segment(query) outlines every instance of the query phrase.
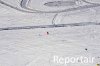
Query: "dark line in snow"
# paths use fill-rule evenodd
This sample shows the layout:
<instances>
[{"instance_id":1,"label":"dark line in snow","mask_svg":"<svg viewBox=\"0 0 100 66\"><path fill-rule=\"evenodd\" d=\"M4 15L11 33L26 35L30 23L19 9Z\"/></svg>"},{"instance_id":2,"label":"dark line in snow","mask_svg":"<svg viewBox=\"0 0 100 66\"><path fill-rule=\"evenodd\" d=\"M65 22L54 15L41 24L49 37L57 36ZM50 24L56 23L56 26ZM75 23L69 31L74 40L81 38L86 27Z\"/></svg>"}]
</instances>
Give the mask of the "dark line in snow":
<instances>
[{"instance_id":1,"label":"dark line in snow","mask_svg":"<svg viewBox=\"0 0 100 66\"><path fill-rule=\"evenodd\" d=\"M100 23L92 22L83 22L81 23L74 23L66 24L62 24L50 25L45 25L33 26L27 26L15 27L10 27L0 28L0 31L13 30L17 30L26 29L30 29L43 28L51 28L64 27L69 27L82 26L95 25L100 25Z\"/></svg>"},{"instance_id":2,"label":"dark line in snow","mask_svg":"<svg viewBox=\"0 0 100 66\"><path fill-rule=\"evenodd\" d=\"M24 10L17 7L15 7L1 0L0 1L0 3L4 5L19 11L30 13L55 13L68 12L73 11L86 9L95 7L99 7L100 5L100 4L95 3L97 4L93 4L89 5L91 4L88 5L80 6L72 8L62 10L52 11L41 11L37 10L33 9L35 10L31 9L30 9ZM24 7L24 9L27 7L25 5L26 1L26 0L23 0L22 1L20 4L20 5ZM25 1L23 4L22 2L24 1Z\"/></svg>"}]
</instances>

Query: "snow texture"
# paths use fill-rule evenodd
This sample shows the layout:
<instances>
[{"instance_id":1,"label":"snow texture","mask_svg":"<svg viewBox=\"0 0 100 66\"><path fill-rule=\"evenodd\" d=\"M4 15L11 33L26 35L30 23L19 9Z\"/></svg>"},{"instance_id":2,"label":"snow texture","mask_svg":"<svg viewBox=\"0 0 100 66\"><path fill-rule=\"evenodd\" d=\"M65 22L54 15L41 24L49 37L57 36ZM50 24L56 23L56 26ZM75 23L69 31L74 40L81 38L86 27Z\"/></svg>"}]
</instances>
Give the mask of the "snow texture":
<instances>
[{"instance_id":1,"label":"snow texture","mask_svg":"<svg viewBox=\"0 0 100 66\"><path fill-rule=\"evenodd\" d=\"M88 1L82 0L36 0L0 0L0 66L96 66L96 64L100 64L100 1L98 0L86 0ZM60 64L53 62L54 56L69 57L76 57L83 56L87 57L92 56L90 57L95 57L94 63L89 63L85 64L79 63L69 63L68 65Z\"/></svg>"}]
</instances>

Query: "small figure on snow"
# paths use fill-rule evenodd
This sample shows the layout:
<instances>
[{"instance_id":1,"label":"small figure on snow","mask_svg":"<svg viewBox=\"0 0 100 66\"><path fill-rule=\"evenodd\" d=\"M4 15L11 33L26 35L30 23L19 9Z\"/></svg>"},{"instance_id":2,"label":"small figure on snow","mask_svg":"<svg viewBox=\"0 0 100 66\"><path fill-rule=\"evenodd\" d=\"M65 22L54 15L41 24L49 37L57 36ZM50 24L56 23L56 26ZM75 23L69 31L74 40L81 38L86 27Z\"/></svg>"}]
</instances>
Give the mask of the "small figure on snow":
<instances>
[{"instance_id":1,"label":"small figure on snow","mask_svg":"<svg viewBox=\"0 0 100 66\"><path fill-rule=\"evenodd\" d=\"M85 48L86 51L89 49Z\"/></svg>"},{"instance_id":2,"label":"small figure on snow","mask_svg":"<svg viewBox=\"0 0 100 66\"><path fill-rule=\"evenodd\" d=\"M45 33L48 35L49 35L49 32Z\"/></svg>"}]
</instances>

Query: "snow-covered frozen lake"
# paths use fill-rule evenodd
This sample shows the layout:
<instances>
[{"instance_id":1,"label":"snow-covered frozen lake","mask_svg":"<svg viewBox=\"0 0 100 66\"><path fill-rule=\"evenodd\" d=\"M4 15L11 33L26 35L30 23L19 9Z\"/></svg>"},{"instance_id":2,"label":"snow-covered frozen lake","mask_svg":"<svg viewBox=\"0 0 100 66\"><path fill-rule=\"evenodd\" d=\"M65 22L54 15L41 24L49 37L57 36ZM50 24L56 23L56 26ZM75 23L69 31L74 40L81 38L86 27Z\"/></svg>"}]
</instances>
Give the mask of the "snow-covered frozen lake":
<instances>
[{"instance_id":1,"label":"snow-covered frozen lake","mask_svg":"<svg viewBox=\"0 0 100 66\"><path fill-rule=\"evenodd\" d=\"M29 13L18 11L13 8L11 8L1 3L2 0L0 0L0 62L0 66L96 66L96 64L100 64L100 18L100 7L91 8L70 12L66 13L68 12L58 14L58 16L55 20L55 24L65 24L70 25L66 27L62 27L44 28L29 29L11 30L1 30L1 29L11 27L33 26L46 25L52 25L52 20L55 13ZM67 65L59 63L54 62L54 56L65 57L78 57L82 56L87 57L95 57L94 62L92 63L68 63ZM4 2L6 2L14 6L24 10L24 9L19 6L18 3L22 0L16 0L15 2L12 0L4 0ZM34 7L38 5L37 3L39 2L39 4L41 0L37 0L35 4L36 4ZM96 3L100 1L96 0L92 2ZM46 7L41 8L43 6L40 6L41 10ZM32 4L31 5L30 3L29 8L31 8ZM31 3L35 1L36 0L32 0ZM86 23L86 25L80 25L83 24ZM93 1L92 0L88 0L91 2ZM52 9L52 8L50 9L51 11ZM74 25L74 26L71 25L75 24ZM99 25L96 25L97 23ZM49 32L49 34L46 33ZM51 1L53 0L48 0ZM24 5L23 7L25 8ZM28 11L27 8L26 10ZM46 8L48 9L50 8ZM94 24L95 22L96 24ZM46 0L45 1L46 3ZM91 23L93 24L90 24Z\"/></svg>"}]
</instances>

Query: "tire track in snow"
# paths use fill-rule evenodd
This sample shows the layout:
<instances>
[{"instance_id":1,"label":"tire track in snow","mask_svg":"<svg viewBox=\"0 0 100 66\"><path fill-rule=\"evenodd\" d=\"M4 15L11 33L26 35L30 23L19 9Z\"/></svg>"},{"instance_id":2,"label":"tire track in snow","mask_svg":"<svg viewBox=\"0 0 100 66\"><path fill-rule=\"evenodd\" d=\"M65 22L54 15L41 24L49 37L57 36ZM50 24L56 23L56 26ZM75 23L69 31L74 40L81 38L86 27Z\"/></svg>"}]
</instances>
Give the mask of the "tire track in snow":
<instances>
[{"instance_id":1,"label":"tire track in snow","mask_svg":"<svg viewBox=\"0 0 100 66\"><path fill-rule=\"evenodd\" d=\"M55 13L68 12L73 11L86 9L95 7L99 7L100 5L100 4L96 3L91 3L85 0L81 0L84 2L90 4L88 5L80 6L72 8L62 10L52 11L42 11L34 9L34 10L27 7L27 3L31 1L29 0L22 0L20 4L22 8L33 11L36 11L38 13Z\"/></svg>"},{"instance_id":2,"label":"tire track in snow","mask_svg":"<svg viewBox=\"0 0 100 66\"><path fill-rule=\"evenodd\" d=\"M2 0L0 0L0 4L3 4L4 5L14 9L22 12L26 12L26 13L61 13L61 12L70 12L70 11L83 10L83 9L93 8L93 7L99 7L100 6L100 4L93 4L93 5L84 5L84 6L74 7L74 8L64 9L64 10L57 10L57 11L39 11L39 10L29 10L28 8L27 10L24 10L17 7L15 7L5 2L4 2ZM20 4L21 6L23 6L24 9L26 8L26 5L25 4L26 2ZM24 0L22 0L22 3ZM25 0L26 1L26 0ZM24 4L24 5L23 5Z\"/></svg>"},{"instance_id":3,"label":"tire track in snow","mask_svg":"<svg viewBox=\"0 0 100 66\"><path fill-rule=\"evenodd\" d=\"M32 13L32 12L25 10L21 9L17 7L15 7L7 3L0 0L0 4L2 4L9 7L18 11L30 13Z\"/></svg>"},{"instance_id":4,"label":"tire track in snow","mask_svg":"<svg viewBox=\"0 0 100 66\"><path fill-rule=\"evenodd\" d=\"M15 27L10 27L0 28L0 31L15 30L19 30L26 29L30 29L43 28L52 28L65 27L69 27L82 26L95 25L100 25L100 23L92 22L83 22L81 23L74 23L66 24L62 24L50 25L45 25L33 26L27 26Z\"/></svg>"}]
</instances>

